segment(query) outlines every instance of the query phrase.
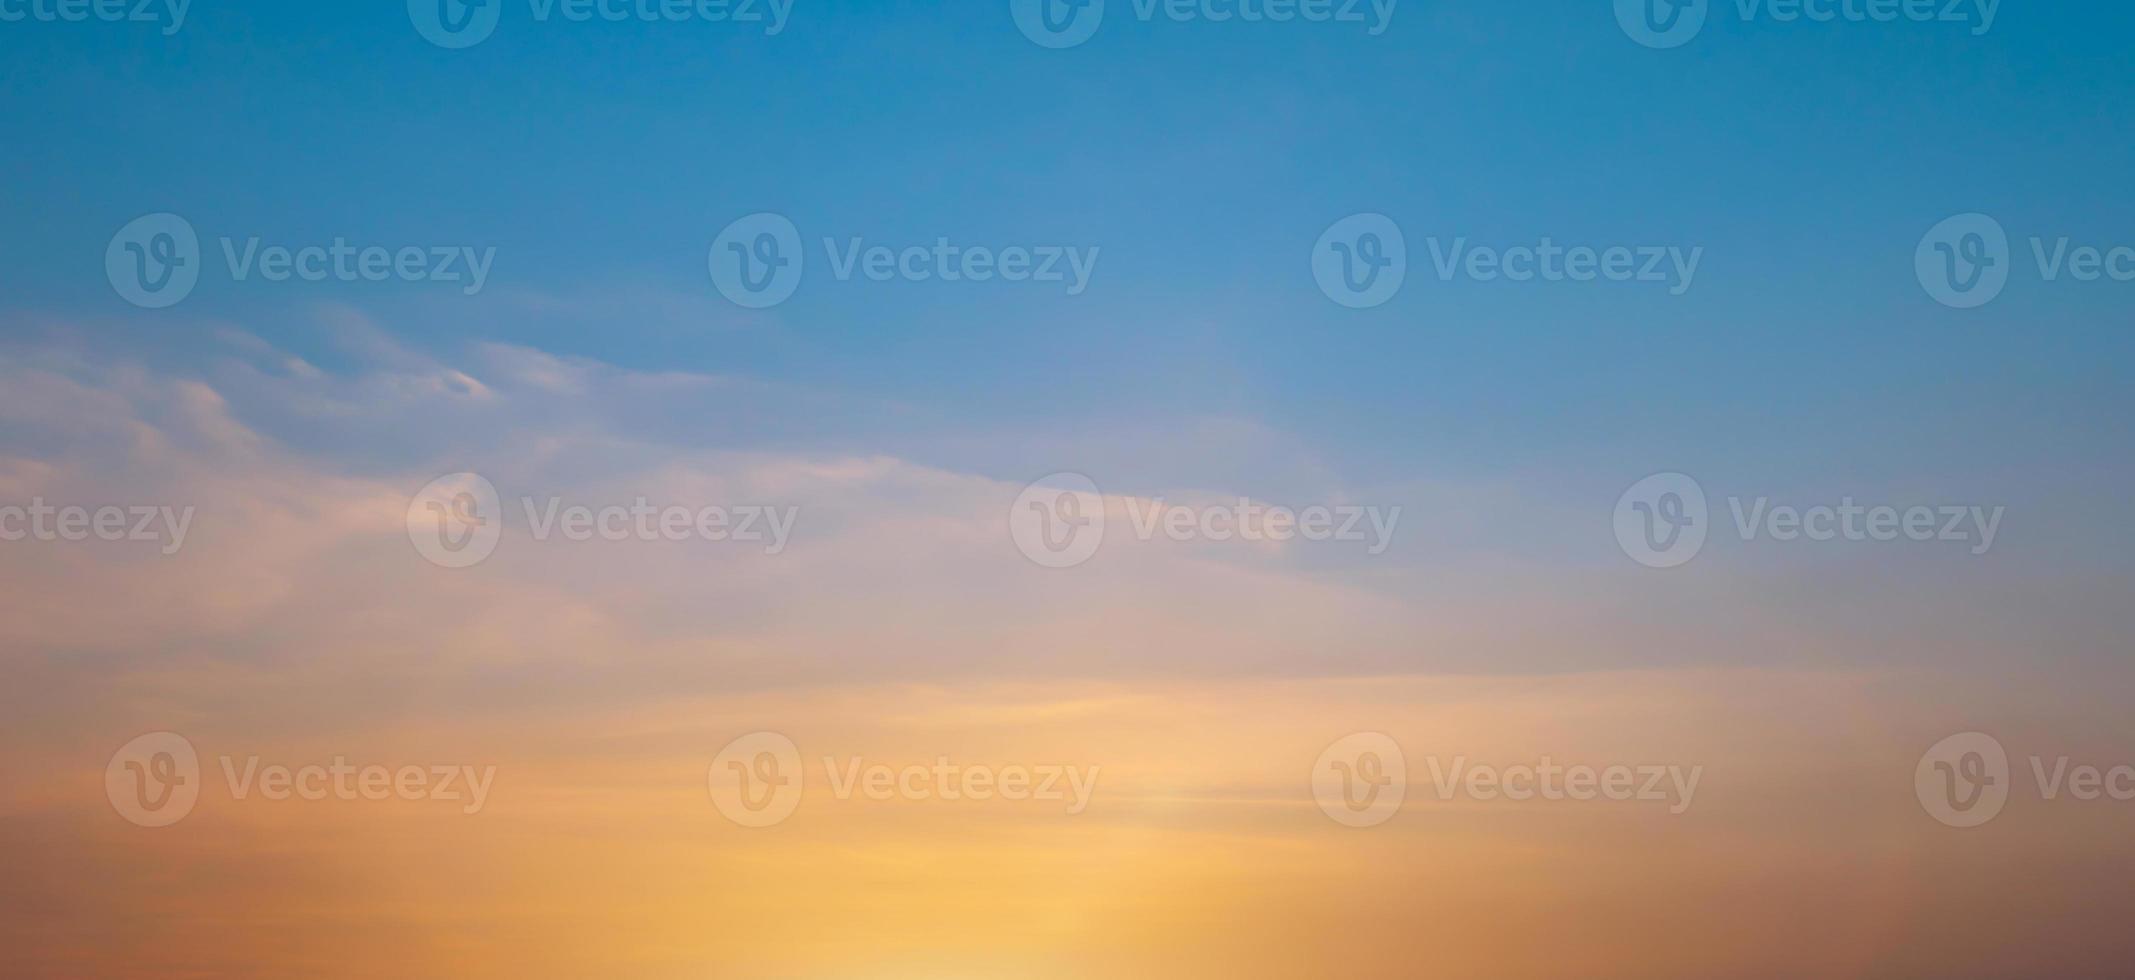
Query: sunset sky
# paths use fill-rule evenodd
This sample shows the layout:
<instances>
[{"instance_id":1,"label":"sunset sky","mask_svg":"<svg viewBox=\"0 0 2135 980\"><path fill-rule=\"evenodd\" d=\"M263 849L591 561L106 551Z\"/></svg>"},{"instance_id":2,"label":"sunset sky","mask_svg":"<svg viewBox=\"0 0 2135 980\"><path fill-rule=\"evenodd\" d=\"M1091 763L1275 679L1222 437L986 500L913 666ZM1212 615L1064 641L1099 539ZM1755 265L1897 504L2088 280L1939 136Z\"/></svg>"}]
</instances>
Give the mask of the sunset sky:
<instances>
[{"instance_id":1,"label":"sunset sky","mask_svg":"<svg viewBox=\"0 0 2135 980\"><path fill-rule=\"evenodd\" d=\"M2134 8L2012 2L1971 23L1780 20L1767 6L1716 1L1679 47L1645 44L1610 4L1359 3L1365 22L1214 20L1113 0L1086 41L1032 36L1024 2L930 5L798 0L781 22L569 18L544 3L498 2L494 32L460 48L432 42L427 5L188 3L181 23L0 18L0 976L32 978L569 978L2116 977L2135 959L2135 761L2129 368L2135 248ZM1543 246L1652 253L1661 279L1514 281L1447 256ZM1384 246L1339 229L1381 215L1406 247L1399 291L1363 300L1319 275ZM335 246L419 254L404 271L273 280L263 253ZM1083 259L1085 282L942 276L936 248ZM1925 514L1920 532L1787 534L1785 516L1826 507ZM1640 495L1655 476L1697 489L1699 545L1650 563L1634 539L1677 519L1681 495ZM791 296L737 302L727 271L767 257L798 261ZM1329 513L1350 532L1249 534L1268 510ZM1947 300L1963 262L2009 277L1976 309ZM1548 767L1595 777L1585 796L1514 791ZM1939 230L1989 215L2007 246ZM198 281L167 292L146 281L158 262ZM870 279L869 247L901 256Z\"/></svg>"}]
</instances>

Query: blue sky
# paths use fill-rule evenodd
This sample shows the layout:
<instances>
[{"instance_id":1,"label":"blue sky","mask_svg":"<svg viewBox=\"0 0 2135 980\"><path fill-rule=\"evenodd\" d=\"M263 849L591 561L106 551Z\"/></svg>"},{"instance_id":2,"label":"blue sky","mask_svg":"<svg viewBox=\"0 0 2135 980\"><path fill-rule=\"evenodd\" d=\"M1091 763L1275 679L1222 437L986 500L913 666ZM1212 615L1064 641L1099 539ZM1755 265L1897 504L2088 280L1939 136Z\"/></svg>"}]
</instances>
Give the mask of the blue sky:
<instances>
[{"instance_id":1,"label":"blue sky","mask_svg":"<svg viewBox=\"0 0 2135 980\"><path fill-rule=\"evenodd\" d=\"M2130 298L2135 298L2135 4L2008 0L1974 23L1786 22L1789 4L1977 11L1965 0L1707 0L1704 26L1679 48L1639 44L1608 0L1398 0L1388 25L1143 20L1118 0L1088 42L1056 51L1024 35L1008 1L796 0L787 24L534 22L528 0L504 0L493 37L454 51L424 39L419 1L190 0L183 28L14 18L72 0L0 0L0 710L0 976L1084 976L1409 976L1418 944L1454 975L1627 977L2124 975L2131 841L2124 806L2026 785L2040 759L2123 768L2135 755ZM797 767L808 762L1074 763L1106 776L1088 816L846 796ZM476 762L504 772L484 815L348 796L304 807L217 788L233 758L303 766L345 756L367 767ZM220 243L495 250L483 289L426 281L236 282ZM1449 791L1440 760L1509 773L1536 760L1709 770L1695 810ZM831 247L1071 248L1098 258L1086 291L1051 283L841 280ZM1504 251L1542 244L1697 257L1694 281L1515 282L1435 272L1450 242ZM745 309L714 243L760 212L792 222L808 269L790 299ZM785 739L805 803L777 830L736 819L721 795L756 785L722 763L766 733ZM123 266L175 240L124 231L176 213L202 242L197 289L151 310ZM1379 256L1381 215L1406 243L1406 281L1377 306L1329 282L1332 255ZM2119 251L2130 281L2042 281L2031 241ZM1988 253L2000 292L1932 282L1935 258ZM1816 534L1816 513L1900 512L1908 532ZM1386 830L1362 834L1347 772L1393 792ZM1994 827L1959 830L1960 787L2016 799ZM147 774L203 797L153 831ZM572 534L577 517L662 513L662 529ZM741 512L786 515L773 546L724 523ZM137 506L169 516L147 534L100 529Z\"/></svg>"},{"instance_id":2,"label":"blue sky","mask_svg":"<svg viewBox=\"0 0 2135 980\"><path fill-rule=\"evenodd\" d=\"M1353 24L1138 23L1124 0L1089 44L1052 52L1019 35L1004 5L800 3L778 37L736 24L536 24L514 3L494 38L463 52L424 43L399 5L234 5L201 1L175 38L133 25L19 24L8 29L0 243L9 307L70 319L112 318L149 346L223 320L332 365L311 310L329 301L368 310L406 344L433 351L490 339L633 367L729 374L903 406L909 415L819 420L808 438L835 444L976 427L1117 428L1199 417L1245 418L1294 434L1358 479L1523 471L1626 455L1748 470L1843 459L1895 475L1983 467L1982 441L2026 467L2050 450L2092 458L2125 435L2126 285L2019 282L1987 310L1953 311L1932 303L1908 274L1918 236L1950 213L1987 211L2012 230L2109 244L2135 224L2125 112L2135 88L2120 42L2135 14L2116 5L2005 5L1984 37L1959 25L1742 22L1729 2L1687 48L1654 52L1625 38L1605 4L1400 4L1382 37ZM489 290L471 298L429 284L241 285L214 276L181 308L144 314L119 301L98 262L112 231L139 214L184 214L208 237L496 246ZM1304 254L1328 223L1362 210L1392 215L1421 257L1427 236L1492 243L1665 243L1706 249L1697 286L1682 298L1640 285L1439 282L1419 266L1394 302L1366 311L1337 308L1314 289ZM1029 285L837 282L821 274L822 236L876 243L1074 244L1103 250L1090 291L1076 297ZM767 209L794 219L818 268L792 301L760 314L724 304L704 273L706 245L728 220ZM2017 436L2056 430L2054 447Z\"/></svg>"}]
</instances>

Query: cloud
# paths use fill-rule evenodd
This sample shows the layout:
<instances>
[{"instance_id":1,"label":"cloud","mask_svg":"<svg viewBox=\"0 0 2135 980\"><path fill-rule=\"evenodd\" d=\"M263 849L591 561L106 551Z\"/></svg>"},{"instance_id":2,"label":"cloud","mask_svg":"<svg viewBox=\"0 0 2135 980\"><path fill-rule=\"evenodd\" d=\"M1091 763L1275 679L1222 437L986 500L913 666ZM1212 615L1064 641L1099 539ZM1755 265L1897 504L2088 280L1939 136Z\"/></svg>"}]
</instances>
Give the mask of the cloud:
<instances>
[{"instance_id":1,"label":"cloud","mask_svg":"<svg viewBox=\"0 0 2135 980\"><path fill-rule=\"evenodd\" d=\"M446 355L417 350L352 309L327 309L322 322L341 354L330 371L223 324L208 354L185 366L149 361L89 340L19 345L0 369L0 486L9 498L195 509L182 552L27 542L0 551L0 576L20 614L0 625L0 638L46 654L65 650L144 667L182 657L232 668L273 663L297 684L327 677L360 691L382 684L362 664L419 672L437 695L489 700L507 667L518 699L627 698L667 683L761 689L839 679L922 682L943 676L1112 678L1554 672L1591 666L1828 661L1828 626L1775 612L1771 585L1716 562L1694 575L1656 575L1620 560L1595 514L1517 480L1435 480L1348 487L1301 442L1251 422L1207 422L1180 430L1205 463L1154 476L1123 462L1162 455L1163 441L1143 432L1129 455L1081 454L1070 441L1039 452L1057 469L1092 461L1120 518L1093 560L1078 569L1041 569L1018 553L1006 526L1009 507L1037 467L982 448L1016 441L979 424L963 428L958 467L848 446L798 447L747 430L750 418L781 417L802 428L852 407L778 385L681 371L646 372L494 342ZM1166 502L1366 503L1405 509L1393 548L1375 557L1358 545L1136 540L1125 508ZM533 539L532 524L554 509L638 506L660 508L763 506L795 514L790 543L776 555L746 542ZM474 569L439 569L418 556L405 531L411 494L438 475L479 471L504 498L503 533L496 554Z\"/></svg>"},{"instance_id":2,"label":"cloud","mask_svg":"<svg viewBox=\"0 0 2135 980\"><path fill-rule=\"evenodd\" d=\"M1652 975L1709 975L1722 949L1803 974L1843 974L1891 948L1946 949L1949 934L1908 936L1889 911L1953 892L1935 860L1884 859L1848 841L1913 841L1942 828L1918 814L1905 783L1919 749L1953 730L1990 723L2019 745L2054 744L2041 720L2083 719L2106 747L2121 715L2108 683L2022 705L1987 680L1956 689L1893 665L1948 654L1964 620L1916 620L1886 649L1792 614L1772 584L1723 561L1685 577L1616 568L1568 539L1607 524L1533 481L1437 479L1351 487L1305 443L1246 420L1142 428L1116 456L1088 442L973 426L932 439L966 462L736 435L753 418L784 417L800 431L854 404L743 378L642 371L500 343L427 353L347 310L327 314L335 356L303 359L226 325L185 363L80 337L15 345L0 362L0 499L194 509L182 550L132 542L0 542L0 713L9 718L0 851L32 855L0 902L0 948L48 935L29 974L285 976L346 945L345 922L364 917L369 973L703 975L847 975L894 960L923 975L1019 968L1033 948L1085 975L1158 960L1184 936L1206 952L1171 975L1231 975L1272 961L1239 933L1281 937L1286 971L1397 972L1347 927L1430 928L1502 975L1546 975L1553 964L1521 942L1568 920L1582 943L1607 945L1645 925L1638 910L1673 901L1691 933L1730 939L1618 959ZM1349 731L1398 737L1420 783L1430 756L1706 764L1708 781L1663 842L1641 813L1433 803L1366 838L1323 818L1302 790L1315 752ZM899 809L813 795L792 826L739 838L707 802L704 767L725 740L757 728L787 731L813 756L1103 766L1098 802L1086 814L933 806ZM1024 480L1083 460L1125 476L1106 488L1110 508L1237 499L1404 504L1402 546L1375 560L1320 547L1108 537L1085 566L1043 569L1016 550L1007 518ZM285 806L212 798L182 825L151 833L123 824L102 798L102 766L128 737L180 730L205 752L286 763L497 764L497 794L475 820L404 803ZM535 539L543 507L635 508L792 507L791 542ZM427 562L407 532L412 495L437 476L479 471L503 498L496 552L467 569ZM1994 922L2044 940L2062 936L2053 916L2006 902ZM216 945L218 923L274 919L273 947ZM1775 908L1835 939L1810 948L1769 927ZM1502 551L1485 520L1536 522ZM1998 830L2058 832L2015 813ZM1167 438L1197 443L1153 469ZM2015 852L1954 856L1976 870ZM882 882L911 882L886 913Z\"/></svg>"},{"instance_id":3,"label":"cloud","mask_svg":"<svg viewBox=\"0 0 2135 980\"><path fill-rule=\"evenodd\" d=\"M1065 575L1026 562L1006 532L1018 483L884 455L718 448L610 422L722 397L754 400L763 412L789 393L775 387L681 372L642 372L500 344L477 345L460 365L411 349L350 310L326 318L357 367L329 372L225 326L217 356L189 371L155 367L89 344L30 346L0 366L0 396L10 428L0 479L9 500L167 508L193 515L183 548L169 556L142 542L16 542L0 553L0 581L17 613L0 624L0 639L37 655L91 658L129 683L228 685L247 668L273 666L277 684L335 683L358 695L403 670L478 702L507 665L523 698L627 698L668 682L761 688L806 683L828 671L887 680L957 671L1016 676L1265 670L1280 662L1336 662L1369 637L1348 625L1401 617L1401 604L1379 591L1287 569L1260 548L1198 549L1123 540L1091 574ZM791 544L777 555L745 542L534 540L532 526L550 507L630 507L639 504L692 509L758 504L795 514ZM487 475L504 496L504 537L494 557L472 569L428 565L406 538L410 495L435 476L465 469Z\"/></svg>"}]
</instances>

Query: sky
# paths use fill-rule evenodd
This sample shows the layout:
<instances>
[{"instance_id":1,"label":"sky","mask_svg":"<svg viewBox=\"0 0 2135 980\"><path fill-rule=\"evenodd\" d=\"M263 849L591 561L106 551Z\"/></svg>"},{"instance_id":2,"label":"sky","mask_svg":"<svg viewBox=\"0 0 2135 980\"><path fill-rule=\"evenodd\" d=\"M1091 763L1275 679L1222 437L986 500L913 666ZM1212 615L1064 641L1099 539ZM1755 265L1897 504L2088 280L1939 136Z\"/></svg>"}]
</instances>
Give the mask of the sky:
<instances>
[{"instance_id":1,"label":"sky","mask_svg":"<svg viewBox=\"0 0 2135 980\"><path fill-rule=\"evenodd\" d=\"M29 977L1398 977L2113 977L2128 962L2135 733L2129 722L2129 299L2135 286L2133 11L2121 5L1827 0L1783 1L1298 4L1342 17L1269 20L1272 0L896 3L147 3L135 22L57 0L0 5L0 974ZM1631 773L1629 789L1512 797L1551 766ZM272 254L341 243L351 264L279 279ZM1571 276L1550 252L1626 250L1622 275ZM1019 249L1048 274L1010 278Z\"/></svg>"}]
</instances>

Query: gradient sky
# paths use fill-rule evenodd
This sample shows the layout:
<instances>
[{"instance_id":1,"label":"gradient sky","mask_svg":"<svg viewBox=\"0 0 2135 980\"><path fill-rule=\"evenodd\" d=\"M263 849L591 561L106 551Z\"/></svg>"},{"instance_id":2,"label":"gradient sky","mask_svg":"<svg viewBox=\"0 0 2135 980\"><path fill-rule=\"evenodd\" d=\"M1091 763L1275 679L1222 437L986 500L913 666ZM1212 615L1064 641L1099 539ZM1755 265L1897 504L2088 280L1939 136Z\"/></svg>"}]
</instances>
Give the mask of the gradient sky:
<instances>
[{"instance_id":1,"label":"gradient sky","mask_svg":"<svg viewBox=\"0 0 2135 980\"><path fill-rule=\"evenodd\" d=\"M513 2L492 39L463 51L424 42L401 4L193 4L175 36L135 24L0 24L0 500L196 506L189 543L170 558L110 543L0 542L0 973L30 977L470 977L2113 976L2129 961L2131 803L2019 800L1991 826L1958 832L1927 817L1910 789L1921 751L1953 732L1988 731L2021 756L2131 764L2130 283L2039 282L2028 239L2135 246L2134 7L2006 2L1993 25L1745 22L1725 0L1689 46L1655 51L1627 39L1606 0L1526 5L1399 1L1390 25L1138 22L1122 0L1088 44L1048 51L1019 34L1006 4L799 2L777 37L738 24L535 23ZM132 736L178 730L209 755L497 764L495 803L472 818L427 803L204 801L181 825L149 831L116 818L101 789L106 762ZM764 832L728 824L705 798L705 767L729 738L781 730L810 757L1102 765L1093 808L836 800L815 784L797 818ZM530 541L513 515L497 555L472 570L425 564L404 532L410 494L454 471L482 472L507 496L798 506L794 547L776 556L694 543ZM1152 497L1404 508L1390 549L1116 541L1084 568L1040 569L1018 554L1002 516L1031 479L1088 473L1116 511ZM2006 507L1995 548L1980 556L1948 543L1714 541L1685 569L1644 569L1618 550L1610 516L1624 487L1663 470L1694 474L1724 521L1726 498ZM137 309L112 290L102 257L119 228L152 212L177 212L212 240L495 247L488 285L234 282L216 265L177 307ZM1702 764L1707 782L1689 812L1420 799L1424 758ZM1100 248L1087 293L1032 284L836 281L819 240ZM1425 245L1432 237L1490 243L1702 247L1695 286L1438 281ZM1388 732L1409 754L1408 809L1368 832L1325 820L1306 782L1320 749L1354 731ZM1977 210L2009 229L2019 272L1986 308L1946 309L1915 280L1913 250L1937 221ZM791 301L746 311L713 288L705 252L729 221L766 210L795 221L811 268ZM1343 309L1315 286L1308 255L1329 224L1360 211L1391 216L1409 243L1408 283L1382 307Z\"/></svg>"}]
</instances>

